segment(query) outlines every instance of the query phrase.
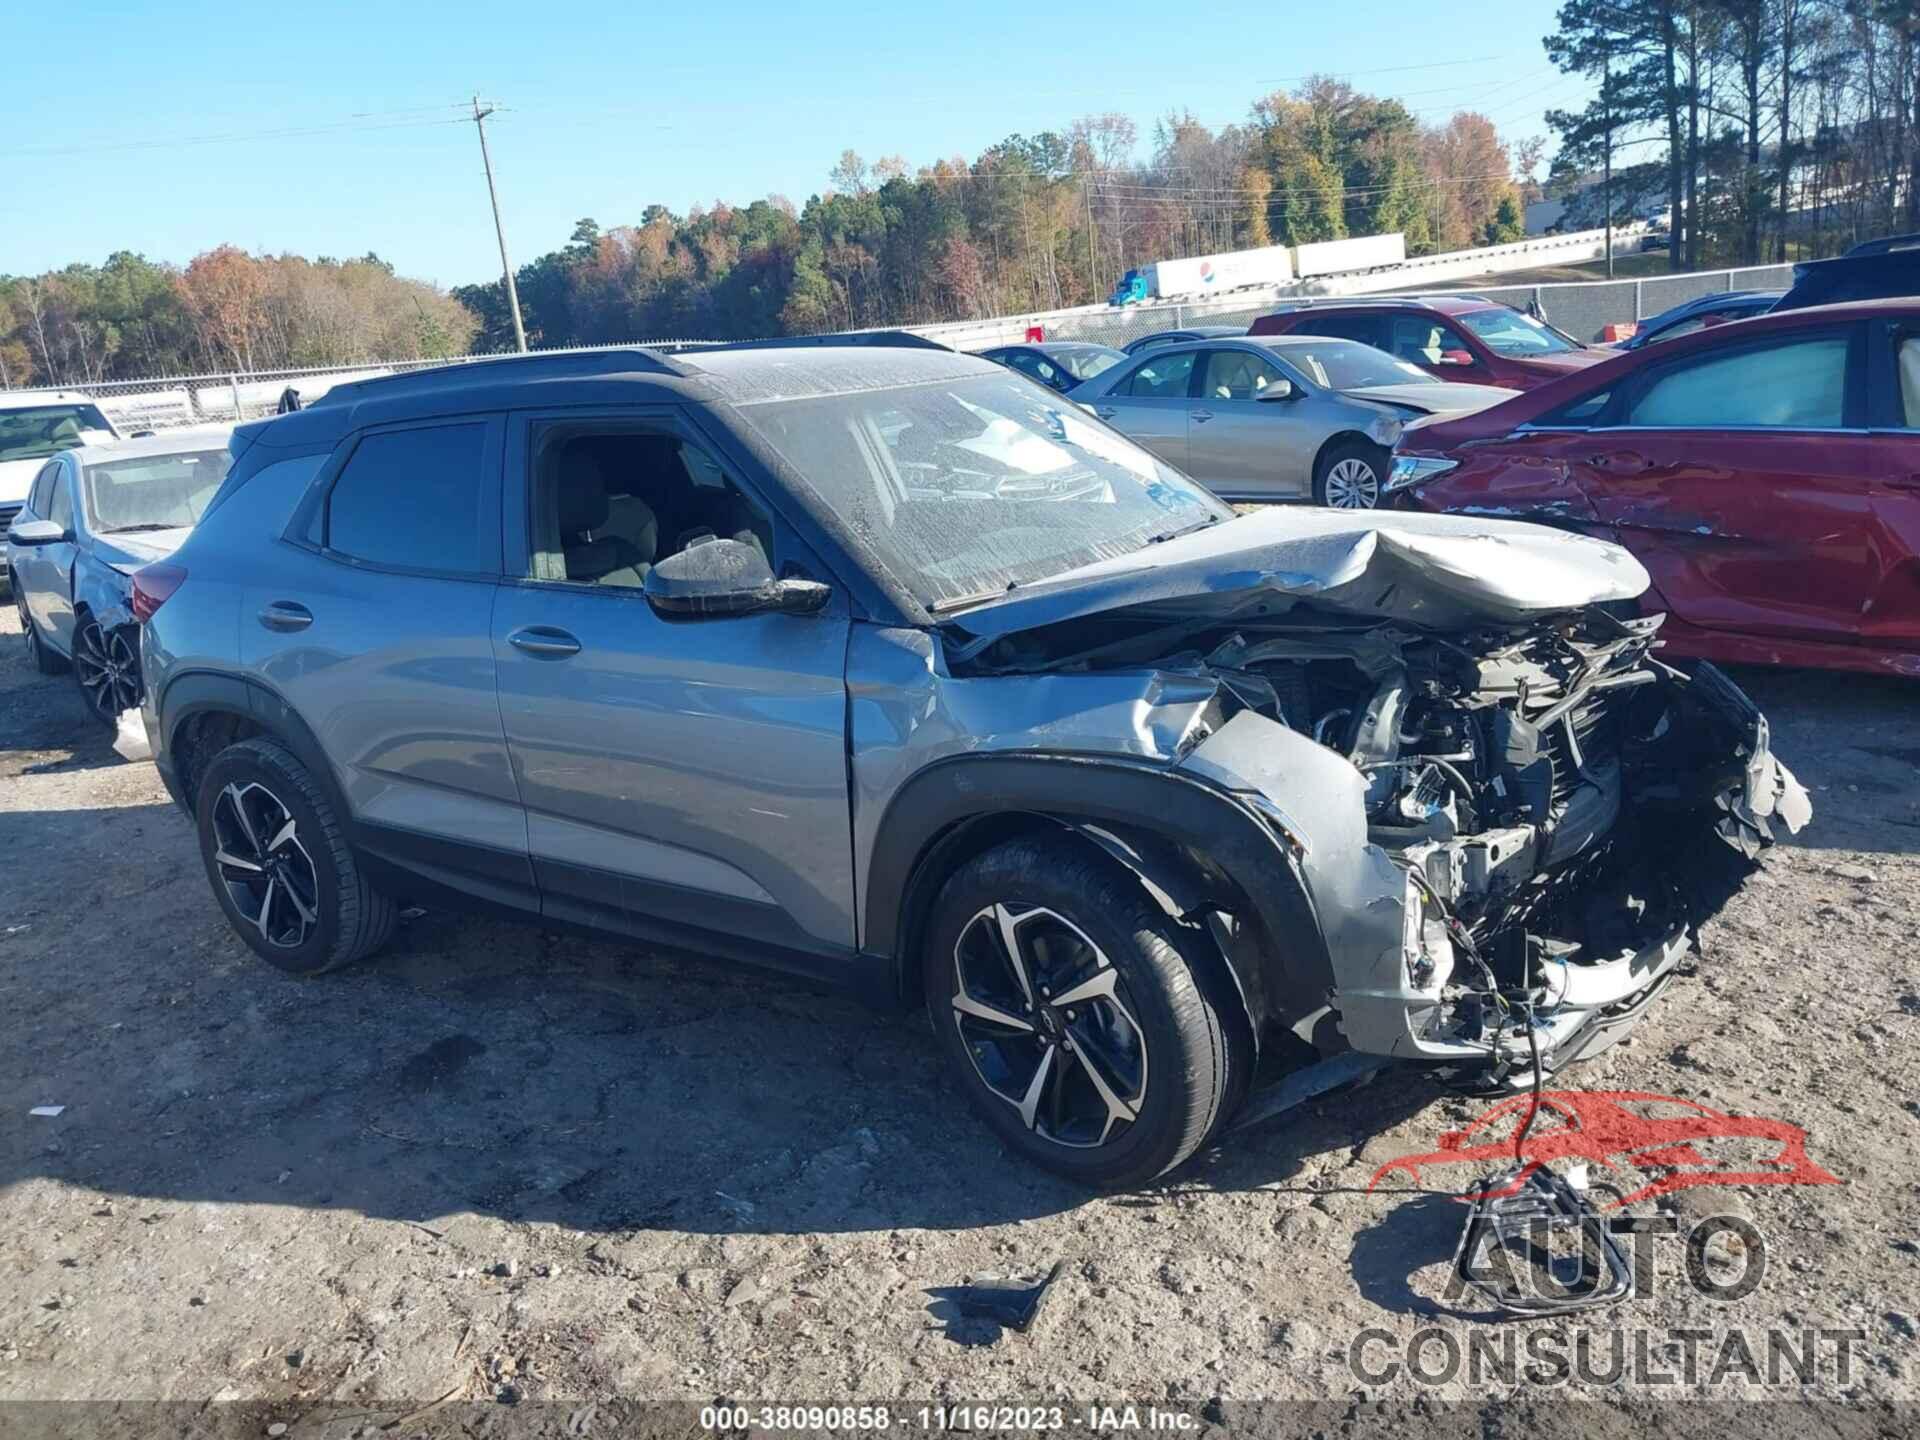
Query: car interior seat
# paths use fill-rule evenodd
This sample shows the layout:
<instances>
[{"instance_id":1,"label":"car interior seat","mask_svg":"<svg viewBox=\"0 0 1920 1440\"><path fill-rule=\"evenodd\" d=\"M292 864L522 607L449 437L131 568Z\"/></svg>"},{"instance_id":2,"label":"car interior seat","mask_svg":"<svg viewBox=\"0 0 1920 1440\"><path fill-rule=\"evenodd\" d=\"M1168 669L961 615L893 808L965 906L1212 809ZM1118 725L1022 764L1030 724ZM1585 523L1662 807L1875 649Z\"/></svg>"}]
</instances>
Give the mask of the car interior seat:
<instances>
[{"instance_id":1,"label":"car interior seat","mask_svg":"<svg viewBox=\"0 0 1920 1440\"><path fill-rule=\"evenodd\" d=\"M1905 421L1908 427L1920 427L1920 336L1910 336L1903 341L1899 353L1898 368Z\"/></svg>"},{"instance_id":2,"label":"car interior seat","mask_svg":"<svg viewBox=\"0 0 1920 1440\"><path fill-rule=\"evenodd\" d=\"M630 588L642 587L653 556L633 540L607 530L613 509L605 472L597 455L577 444L568 446L560 457L556 499L558 524L567 580ZM622 516L640 534L646 534L651 524L651 514L641 517L633 507L646 511L645 503L634 500Z\"/></svg>"}]
</instances>

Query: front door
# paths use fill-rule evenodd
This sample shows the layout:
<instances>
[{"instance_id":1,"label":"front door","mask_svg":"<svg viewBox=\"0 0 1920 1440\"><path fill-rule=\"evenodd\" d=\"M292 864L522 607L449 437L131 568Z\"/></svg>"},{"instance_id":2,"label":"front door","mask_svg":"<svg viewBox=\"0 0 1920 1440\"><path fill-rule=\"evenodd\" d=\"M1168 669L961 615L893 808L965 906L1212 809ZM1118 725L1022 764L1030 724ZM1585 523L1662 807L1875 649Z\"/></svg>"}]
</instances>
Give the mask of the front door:
<instances>
[{"instance_id":1,"label":"front door","mask_svg":"<svg viewBox=\"0 0 1920 1440\"><path fill-rule=\"evenodd\" d=\"M1854 642L1895 561L1873 498L1879 486L1877 445L1864 426L1865 382L1857 352L1858 326L1826 331L1795 331L1736 347L1720 347L1643 370L1608 412L1608 423L1569 447L1571 475L1591 499L1596 516L1641 560L1676 617L1692 625L1822 641Z\"/></svg>"},{"instance_id":2,"label":"front door","mask_svg":"<svg viewBox=\"0 0 1920 1440\"><path fill-rule=\"evenodd\" d=\"M20 547L32 559L28 581L29 607L40 634L60 653L72 654L76 616L72 602L72 577L78 549L73 538L37 547ZM74 494L73 466L58 460L54 464L43 517L72 535L77 533L77 498Z\"/></svg>"},{"instance_id":3,"label":"front door","mask_svg":"<svg viewBox=\"0 0 1920 1440\"><path fill-rule=\"evenodd\" d=\"M544 907L550 915L644 935L690 926L748 943L775 964L795 954L843 956L854 944L844 673L850 610L842 592L819 614L667 619L652 610L642 588L651 565L682 548L719 537L760 546L776 572L828 578L802 544L739 479L739 472L674 409L599 415L523 414L513 417L509 446L508 546L517 577L502 588L492 628L502 712Z\"/></svg>"},{"instance_id":4,"label":"front door","mask_svg":"<svg viewBox=\"0 0 1920 1440\"><path fill-rule=\"evenodd\" d=\"M1099 397L1091 401L1095 414L1176 469L1188 470L1188 420L1199 352L1191 349L1152 351Z\"/></svg>"},{"instance_id":5,"label":"front door","mask_svg":"<svg viewBox=\"0 0 1920 1440\"><path fill-rule=\"evenodd\" d=\"M1189 412L1187 473L1220 496L1236 499L1303 499L1311 496L1316 437L1327 432L1311 423L1327 402L1271 357L1249 347L1224 346L1203 352L1201 384ZM1284 380L1294 388L1290 399L1260 399L1275 383Z\"/></svg>"}]
</instances>

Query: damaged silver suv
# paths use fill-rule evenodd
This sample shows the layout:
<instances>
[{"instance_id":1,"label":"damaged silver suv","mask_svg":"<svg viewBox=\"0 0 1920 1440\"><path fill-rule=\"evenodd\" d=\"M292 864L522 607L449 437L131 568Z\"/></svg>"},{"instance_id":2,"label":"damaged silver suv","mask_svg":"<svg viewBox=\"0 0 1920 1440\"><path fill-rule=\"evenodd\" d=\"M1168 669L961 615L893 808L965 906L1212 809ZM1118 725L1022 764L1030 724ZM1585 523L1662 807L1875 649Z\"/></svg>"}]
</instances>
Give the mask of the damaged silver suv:
<instances>
[{"instance_id":1,"label":"damaged silver suv","mask_svg":"<svg viewBox=\"0 0 1920 1440\"><path fill-rule=\"evenodd\" d=\"M1660 662L1657 619L1634 614L1648 576L1623 549L1539 527L1458 517L1280 509L1243 517L1055 394L986 361L882 336L876 342L516 358L340 386L309 409L239 429L228 479L179 553L137 575L149 738L169 789L194 820L213 893L239 935L275 967L305 975L356 961L389 938L399 904L472 904L824 977L892 1004L924 1003L959 1084L1009 1147L1089 1184L1137 1184L1176 1166L1227 1124L1258 1078L1347 1051L1429 1062L1516 1085L1610 1044L1668 983L1694 928L1740 886L1776 820L1797 829L1810 811L1753 705L1716 670Z\"/></svg>"}]
</instances>

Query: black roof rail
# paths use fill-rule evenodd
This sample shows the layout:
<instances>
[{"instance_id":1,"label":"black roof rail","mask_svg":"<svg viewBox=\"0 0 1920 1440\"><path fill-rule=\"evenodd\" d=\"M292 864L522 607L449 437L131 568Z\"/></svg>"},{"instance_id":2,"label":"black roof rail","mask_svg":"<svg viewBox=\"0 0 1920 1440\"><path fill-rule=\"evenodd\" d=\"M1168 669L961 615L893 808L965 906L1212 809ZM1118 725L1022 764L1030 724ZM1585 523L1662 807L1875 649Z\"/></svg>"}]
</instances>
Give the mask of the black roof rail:
<instances>
[{"instance_id":1,"label":"black roof rail","mask_svg":"<svg viewBox=\"0 0 1920 1440\"><path fill-rule=\"evenodd\" d=\"M708 352L795 348L828 348L855 347L928 349L950 351L950 347L932 339L899 329L768 338L733 342L692 342L656 347L657 353L667 356Z\"/></svg>"},{"instance_id":2,"label":"black roof rail","mask_svg":"<svg viewBox=\"0 0 1920 1440\"><path fill-rule=\"evenodd\" d=\"M1920 231L1906 234L1884 237L1859 243L1844 252L1844 258L1875 255L1920 248Z\"/></svg>"},{"instance_id":3,"label":"black roof rail","mask_svg":"<svg viewBox=\"0 0 1920 1440\"><path fill-rule=\"evenodd\" d=\"M535 375L574 374L583 376L630 373L639 370L680 378L694 378L699 371L674 359L664 348L634 346L590 351L541 352L470 357L422 369L374 377L337 385L306 404L306 408L328 407L377 395L437 390L498 379L509 380Z\"/></svg>"}]
</instances>

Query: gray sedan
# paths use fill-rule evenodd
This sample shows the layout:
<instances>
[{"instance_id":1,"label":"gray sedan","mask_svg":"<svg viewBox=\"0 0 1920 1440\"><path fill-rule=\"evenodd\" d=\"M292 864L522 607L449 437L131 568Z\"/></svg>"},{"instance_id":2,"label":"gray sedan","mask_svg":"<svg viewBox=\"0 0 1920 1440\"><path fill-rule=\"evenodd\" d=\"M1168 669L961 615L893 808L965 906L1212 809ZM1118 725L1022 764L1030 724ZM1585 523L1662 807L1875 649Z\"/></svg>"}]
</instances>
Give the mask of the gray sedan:
<instances>
[{"instance_id":1,"label":"gray sedan","mask_svg":"<svg viewBox=\"0 0 1920 1440\"><path fill-rule=\"evenodd\" d=\"M1074 400L1226 500L1310 500L1338 508L1373 508L1385 489L1393 444L1406 420L1432 413L1458 414L1496 404L1517 393L1492 387L1447 383L1369 346L1348 340L1292 335L1214 340L1153 350L1127 366L1117 366L1070 392Z\"/></svg>"}]
</instances>

